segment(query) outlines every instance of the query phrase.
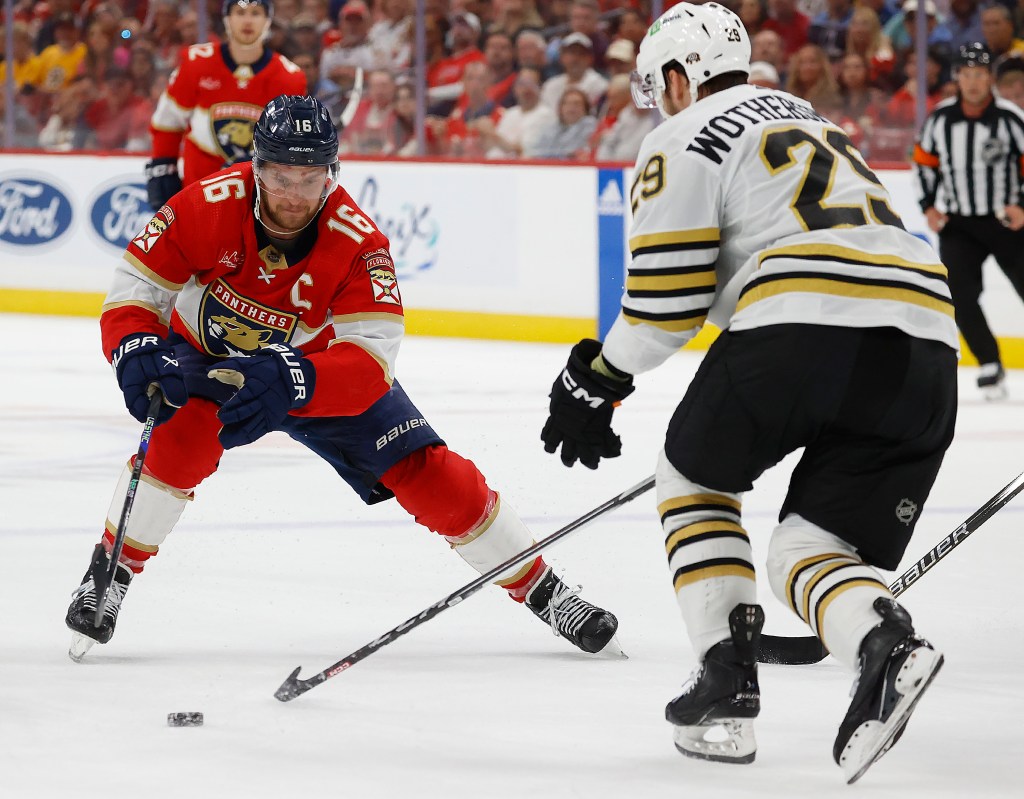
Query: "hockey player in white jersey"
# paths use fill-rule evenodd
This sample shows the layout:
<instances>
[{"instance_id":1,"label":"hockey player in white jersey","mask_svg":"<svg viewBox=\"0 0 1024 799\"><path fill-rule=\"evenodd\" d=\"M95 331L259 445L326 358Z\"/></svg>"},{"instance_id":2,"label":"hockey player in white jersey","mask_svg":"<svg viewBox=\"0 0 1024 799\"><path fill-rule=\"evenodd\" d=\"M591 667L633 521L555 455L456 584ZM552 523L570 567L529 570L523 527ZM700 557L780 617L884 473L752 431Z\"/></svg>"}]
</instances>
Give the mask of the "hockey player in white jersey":
<instances>
[{"instance_id":1,"label":"hockey player in white jersey","mask_svg":"<svg viewBox=\"0 0 1024 799\"><path fill-rule=\"evenodd\" d=\"M752 727L760 708L756 660L764 611L758 606L752 550L741 516L742 496L762 473L792 451L804 448L771 538L766 572L775 596L811 626L838 661L858 674L851 705L839 728L832 755L852 783L902 735L913 708L943 663L942 655L919 635L875 568L894 569L902 557L953 434L956 411L957 334L944 266L930 246L906 232L882 185L841 130L793 95L746 85L751 45L738 17L720 5L680 3L655 20L639 50L633 93L642 107L658 107L667 119L643 141L632 186L631 254L621 312L603 343L587 339L576 345L554 386L542 441L570 467L577 459L590 469L621 451L611 426L612 408L633 391L633 376L662 364L709 321L722 328L670 422L656 471L657 499L675 591L699 663L683 692L665 708L678 750L693 758L749 764L757 752Z\"/></svg>"}]
</instances>

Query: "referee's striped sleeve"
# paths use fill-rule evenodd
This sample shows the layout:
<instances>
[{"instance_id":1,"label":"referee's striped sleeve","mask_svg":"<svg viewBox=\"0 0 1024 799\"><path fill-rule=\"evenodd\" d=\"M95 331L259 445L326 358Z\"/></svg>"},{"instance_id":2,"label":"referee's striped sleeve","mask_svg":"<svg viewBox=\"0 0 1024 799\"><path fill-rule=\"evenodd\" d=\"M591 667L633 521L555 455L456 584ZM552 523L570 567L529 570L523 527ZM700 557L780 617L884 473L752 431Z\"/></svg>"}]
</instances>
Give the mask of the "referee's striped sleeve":
<instances>
[{"instance_id":1,"label":"referee's striped sleeve","mask_svg":"<svg viewBox=\"0 0 1024 799\"><path fill-rule=\"evenodd\" d=\"M935 205L939 182L939 167L940 159L936 154L935 131L938 121L938 116L933 113L927 117L922 129L919 140L915 145L913 153L913 170L917 186L918 199L922 212Z\"/></svg>"}]
</instances>

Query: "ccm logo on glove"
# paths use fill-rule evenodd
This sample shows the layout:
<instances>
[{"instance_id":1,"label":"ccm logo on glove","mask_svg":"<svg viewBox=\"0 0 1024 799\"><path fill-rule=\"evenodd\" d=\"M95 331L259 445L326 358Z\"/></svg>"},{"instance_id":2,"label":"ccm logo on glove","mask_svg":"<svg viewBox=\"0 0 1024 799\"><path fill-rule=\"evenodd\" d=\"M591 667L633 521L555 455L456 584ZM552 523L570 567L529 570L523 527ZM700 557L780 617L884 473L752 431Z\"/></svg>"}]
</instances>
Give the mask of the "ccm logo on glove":
<instances>
[{"instance_id":1,"label":"ccm logo on glove","mask_svg":"<svg viewBox=\"0 0 1024 799\"><path fill-rule=\"evenodd\" d=\"M569 372L569 368L567 366L563 371L561 376L563 384L573 398L583 401L592 408L598 408L605 403L605 398L600 396L592 396L573 379Z\"/></svg>"}]
</instances>

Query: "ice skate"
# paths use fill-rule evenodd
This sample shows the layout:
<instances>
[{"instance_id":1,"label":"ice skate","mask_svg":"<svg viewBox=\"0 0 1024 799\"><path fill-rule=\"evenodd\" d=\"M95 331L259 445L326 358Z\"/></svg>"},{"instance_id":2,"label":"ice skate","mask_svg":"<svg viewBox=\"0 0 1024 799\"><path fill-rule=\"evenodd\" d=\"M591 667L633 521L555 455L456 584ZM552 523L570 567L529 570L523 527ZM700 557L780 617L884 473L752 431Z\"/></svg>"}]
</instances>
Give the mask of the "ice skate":
<instances>
[{"instance_id":1,"label":"ice skate","mask_svg":"<svg viewBox=\"0 0 1024 799\"><path fill-rule=\"evenodd\" d=\"M103 618L99 628L94 625L97 596L96 589L91 570L86 572L81 584L75 591L66 616L66 624L73 633L69 656L74 662L80 662L95 643L107 643L113 635L119 610L125 596L133 575L129 568L119 563L109 590L103 612Z\"/></svg>"},{"instance_id":2,"label":"ice skate","mask_svg":"<svg viewBox=\"0 0 1024 799\"><path fill-rule=\"evenodd\" d=\"M1005 371L1001 364L997 362L984 364L980 366L977 384L985 399L989 401L1000 401L1008 398L1008 394Z\"/></svg>"},{"instance_id":3,"label":"ice skate","mask_svg":"<svg viewBox=\"0 0 1024 799\"><path fill-rule=\"evenodd\" d=\"M688 757L726 763L747 764L755 761L756 749L753 722L760 710L759 687L757 673L757 655L764 614L761 606L740 604L729 615L731 637L711 647L684 687L683 692L666 706L666 719L674 725L674 742L678 751Z\"/></svg>"},{"instance_id":4,"label":"ice skate","mask_svg":"<svg viewBox=\"0 0 1024 799\"><path fill-rule=\"evenodd\" d=\"M584 652L625 657L615 637L618 624L616 617L611 613L593 605L579 596L580 587L570 588L548 567L540 581L527 594L525 603L536 616L549 625L556 636L564 637Z\"/></svg>"},{"instance_id":5,"label":"ice skate","mask_svg":"<svg viewBox=\"0 0 1024 799\"><path fill-rule=\"evenodd\" d=\"M881 624L868 633L860 647L860 675L853 688L851 705L839 729L833 752L834 757L850 784L857 780L894 745L901 735L918 701L942 665L944 657L926 641L915 634L909 614L892 599L877 598L873 606L882 618Z\"/></svg>"}]
</instances>

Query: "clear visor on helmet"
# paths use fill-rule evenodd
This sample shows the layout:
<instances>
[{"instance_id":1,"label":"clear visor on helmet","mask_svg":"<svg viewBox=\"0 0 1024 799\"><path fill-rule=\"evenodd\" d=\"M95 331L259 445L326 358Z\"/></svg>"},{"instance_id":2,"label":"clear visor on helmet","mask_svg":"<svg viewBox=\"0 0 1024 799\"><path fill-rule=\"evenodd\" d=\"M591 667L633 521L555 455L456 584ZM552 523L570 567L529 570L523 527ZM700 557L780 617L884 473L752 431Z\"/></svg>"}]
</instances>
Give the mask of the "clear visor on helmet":
<instances>
[{"instance_id":1,"label":"clear visor on helmet","mask_svg":"<svg viewBox=\"0 0 1024 799\"><path fill-rule=\"evenodd\" d=\"M261 190L269 195L292 201L318 201L329 195L337 185L339 166L337 162L329 166L308 166L286 165L254 159L253 172Z\"/></svg>"},{"instance_id":2,"label":"clear visor on helmet","mask_svg":"<svg viewBox=\"0 0 1024 799\"><path fill-rule=\"evenodd\" d=\"M652 72L642 76L638 71L634 70L631 75L631 92L633 101L638 108L645 109L652 109L657 107L657 89Z\"/></svg>"}]
</instances>

